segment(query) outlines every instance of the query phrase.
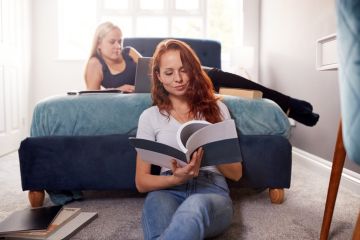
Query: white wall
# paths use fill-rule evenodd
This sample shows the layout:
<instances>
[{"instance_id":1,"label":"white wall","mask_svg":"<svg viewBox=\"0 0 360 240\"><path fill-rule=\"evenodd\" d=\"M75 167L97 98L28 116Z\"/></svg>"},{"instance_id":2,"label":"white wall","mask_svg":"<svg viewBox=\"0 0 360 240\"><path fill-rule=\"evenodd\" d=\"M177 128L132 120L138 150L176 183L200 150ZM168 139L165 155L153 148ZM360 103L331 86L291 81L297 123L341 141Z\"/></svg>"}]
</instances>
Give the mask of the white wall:
<instances>
[{"instance_id":1,"label":"white wall","mask_svg":"<svg viewBox=\"0 0 360 240\"><path fill-rule=\"evenodd\" d=\"M260 41L259 43L260 37L260 0L244 0L243 5L244 20L243 25L243 43L244 47L248 47L248 50L252 50L252 58L248 60L252 60L252 66L248 70L252 80L258 83L259 79L259 59Z\"/></svg>"},{"instance_id":2,"label":"white wall","mask_svg":"<svg viewBox=\"0 0 360 240\"><path fill-rule=\"evenodd\" d=\"M309 0L295 1L273 0L261 0L261 33L260 78L262 83L296 98L304 99L313 104L314 111L320 114L320 119L316 127L307 127L298 123L293 130L291 141L294 146L324 159L332 160L340 115L340 106L338 80L338 71L317 71L315 66L316 54L316 40L336 32L336 24L335 1L331 0ZM360 173L360 168L346 160L345 167Z\"/></svg>"},{"instance_id":3,"label":"white wall","mask_svg":"<svg viewBox=\"0 0 360 240\"><path fill-rule=\"evenodd\" d=\"M32 23L33 27L32 36L32 76L31 74L32 83L30 87L30 110L31 114L36 103L42 99L53 95L64 94L70 90L81 90L85 88L83 77L83 73L84 61L63 61L57 59L57 1L53 0L33 0L32 3Z\"/></svg>"}]
</instances>

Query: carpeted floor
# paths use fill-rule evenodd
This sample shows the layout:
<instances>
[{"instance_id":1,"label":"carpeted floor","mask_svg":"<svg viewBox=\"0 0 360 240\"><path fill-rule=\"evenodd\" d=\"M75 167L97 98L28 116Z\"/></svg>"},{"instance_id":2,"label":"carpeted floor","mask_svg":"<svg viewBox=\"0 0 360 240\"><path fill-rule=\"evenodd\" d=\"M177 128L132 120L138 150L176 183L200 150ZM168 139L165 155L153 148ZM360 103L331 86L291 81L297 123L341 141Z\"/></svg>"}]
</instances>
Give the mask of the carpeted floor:
<instances>
[{"instance_id":1,"label":"carpeted floor","mask_svg":"<svg viewBox=\"0 0 360 240\"><path fill-rule=\"evenodd\" d=\"M293 164L292 183L291 188L285 191L285 202L280 205L274 205L270 203L267 191L257 192L246 189L236 189L232 191L235 213L232 225L225 233L215 239L244 239L255 240L272 239L283 240L299 239L303 240L318 239L321 225L328 183L328 179L323 179L317 174L294 160ZM132 193L116 192L85 192L86 200L74 202L67 206L80 207L85 211L96 211L100 215L93 222L73 236L72 239L143 239L140 220L142 205L145 198L141 195ZM13 211L29 207L26 193L21 190L20 176L17 156L15 152L0 159L0 184L1 188L0 205L0 222ZM360 206L360 196L352 193L347 189L340 187L333 218L330 239L351 239L353 229ZM44 205L51 205L47 196Z\"/></svg>"}]
</instances>

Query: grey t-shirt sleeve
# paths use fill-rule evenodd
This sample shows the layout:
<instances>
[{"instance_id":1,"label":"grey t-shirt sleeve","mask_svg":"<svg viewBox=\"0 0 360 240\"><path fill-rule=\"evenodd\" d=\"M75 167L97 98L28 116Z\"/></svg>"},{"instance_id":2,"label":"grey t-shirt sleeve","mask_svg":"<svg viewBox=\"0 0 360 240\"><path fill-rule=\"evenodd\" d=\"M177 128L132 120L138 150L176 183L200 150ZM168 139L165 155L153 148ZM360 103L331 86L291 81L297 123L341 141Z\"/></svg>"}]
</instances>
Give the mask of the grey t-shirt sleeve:
<instances>
[{"instance_id":1,"label":"grey t-shirt sleeve","mask_svg":"<svg viewBox=\"0 0 360 240\"><path fill-rule=\"evenodd\" d=\"M222 116L222 120L226 120L231 119L231 116L229 111L227 107L223 102L219 100L218 102L217 102L220 109L220 111Z\"/></svg>"},{"instance_id":2,"label":"grey t-shirt sleeve","mask_svg":"<svg viewBox=\"0 0 360 240\"><path fill-rule=\"evenodd\" d=\"M152 125L152 121L154 116L152 116L153 110L152 108L148 108L150 109L146 109L140 116L139 119L137 132L136 137L139 138L151 140L155 140L155 133L154 128Z\"/></svg>"}]
</instances>

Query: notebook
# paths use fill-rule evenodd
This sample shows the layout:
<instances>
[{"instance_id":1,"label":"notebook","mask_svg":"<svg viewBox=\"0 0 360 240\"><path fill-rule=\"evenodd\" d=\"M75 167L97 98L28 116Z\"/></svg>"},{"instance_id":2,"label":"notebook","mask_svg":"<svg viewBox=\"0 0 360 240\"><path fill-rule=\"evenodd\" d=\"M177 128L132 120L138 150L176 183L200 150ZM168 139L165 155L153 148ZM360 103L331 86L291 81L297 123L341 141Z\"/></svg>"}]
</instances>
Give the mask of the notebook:
<instances>
[{"instance_id":1,"label":"notebook","mask_svg":"<svg viewBox=\"0 0 360 240\"><path fill-rule=\"evenodd\" d=\"M69 239L80 230L90 223L92 221L98 216L97 212L80 212L70 220L68 221L51 234L45 238L39 238L35 236L4 236L4 238L0 238L0 239L9 240L28 240L32 239L34 240L45 239L50 240Z\"/></svg>"},{"instance_id":2,"label":"notebook","mask_svg":"<svg viewBox=\"0 0 360 240\"><path fill-rule=\"evenodd\" d=\"M150 57L140 57L138 60L135 77L135 93L150 93L151 89L151 70L152 58Z\"/></svg>"},{"instance_id":3,"label":"notebook","mask_svg":"<svg viewBox=\"0 0 360 240\"><path fill-rule=\"evenodd\" d=\"M29 208L13 212L13 213L0 223L0 235L14 232L30 230L42 230L47 229L50 224L62 208L60 204L55 206L44 207L36 208Z\"/></svg>"},{"instance_id":4,"label":"notebook","mask_svg":"<svg viewBox=\"0 0 360 240\"><path fill-rule=\"evenodd\" d=\"M5 239L46 239L53 234L63 227L68 222L80 214L81 210L80 208L75 208L63 207L61 210L52 222L47 229L41 230L39 230L19 231L4 235Z\"/></svg>"},{"instance_id":5,"label":"notebook","mask_svg":"<svg viewBox=\"0 0 360 240\"><path fill-rule=\"evenodd\" d=\"M102 89L100 90L90 90L74 91L69 91L68 90L67 95L74 95L91 94L95 94L112 93L124 93L120 90L116 89Z\"/></svg>"}]
</instances>

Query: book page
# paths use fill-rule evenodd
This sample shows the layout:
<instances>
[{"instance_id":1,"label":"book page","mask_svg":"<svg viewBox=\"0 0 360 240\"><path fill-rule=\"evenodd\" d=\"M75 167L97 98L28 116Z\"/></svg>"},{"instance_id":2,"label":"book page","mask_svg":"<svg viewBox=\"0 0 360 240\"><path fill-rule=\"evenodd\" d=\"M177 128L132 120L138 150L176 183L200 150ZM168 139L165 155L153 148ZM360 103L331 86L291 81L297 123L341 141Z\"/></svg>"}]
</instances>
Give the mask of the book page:
<instances>
[{"instance_id":1,"label":"book page","mask_svg":"<svg viewBox=\"0 0 360 240\"><path fill-rule=\"evenodd\" d=\"M172 169L172 160L175 159L180 166L182 167L186 165L187 163L187 161L181 160L168 155L157 152L151 150L147 150L138 148L136 148L138 154L140 155L141 159L145 161L158 166L163 167L170 169ZM185 153L184 156L185 158Z\"/></svg>"},{"instance_id":2,"label":"book page","mask_svg":"<svg viewBox=\"0 0 360 240\"><path fill-rule=\"evenodd\" d=\"M171 169L171 165L172 159L178 160L179 165L183 166L187 164L186 154L181 151L180 150L165 144L150 140L131 137L129 139L130 144L135 147L137 152L143 160L153 164Z\"/></svg>"},{"instance_id":3,"label":"book page","mask_svg":"<svg viewBox=\"0 0 360 240\"><path fill-rule=\"evenodd\" d=\"M212 124L209 125L203 128L202 128L190 136L186 144L186 149L188 150L187 154L189 155L195 151L198 148L208 143L234 138L238 138L234 120L230 119L231 120L226 120L218 123Z\"/></svg>"},{"instance_id":4,"label":"book page","mask_svg":"<svg viewBox=\"0 0 360 240\"><path fill-rule=\"evenodd\" d=\"M66 239L70 239L73 235L84 227L92 221L98 216L97 212L80 212L79 214L64 225L57 231L46 239L53 240Z\"/></svg>"},{"instance_id":5,"label":"book page","mask_svg":"<svg viewBox=\"0 0 360 240\"><path fill-rule=\"evenodd\" d=\"M202 128L207 126L211 124L209 122L201 120L193 120L185 123L178 129L176 138L179 146L181 150L185 153L187 152L186 143L191 135L195 132Z\"/></svg>"},{"instance_id":6,"label":"book page","mask_svg":"<svg viewBox=\"0 0 360 240\"><path fill-rule=\"evenodd\" d=\"M73 217L80 213L81 208L74 208L64 207L51 224L50 227L53 225L54 226L58 226L69 220Z\"/></svg>"}]
</instances>

